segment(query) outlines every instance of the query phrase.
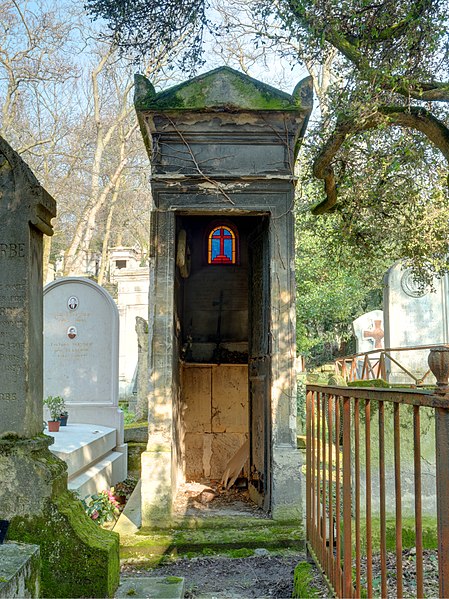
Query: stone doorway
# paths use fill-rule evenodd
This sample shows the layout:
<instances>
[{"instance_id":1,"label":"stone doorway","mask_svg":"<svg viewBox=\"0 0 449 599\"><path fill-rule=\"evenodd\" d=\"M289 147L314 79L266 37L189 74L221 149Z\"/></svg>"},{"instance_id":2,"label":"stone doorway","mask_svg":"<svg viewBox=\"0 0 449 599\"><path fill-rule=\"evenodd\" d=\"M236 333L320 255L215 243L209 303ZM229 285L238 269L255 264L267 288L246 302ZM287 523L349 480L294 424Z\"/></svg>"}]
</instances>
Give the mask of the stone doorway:
<instances>
[{"instance_id":1,"label":"stone doorway","mask_svg":"<svg viewBox=\"0 0 449 599\"><path fill-rule=\"evenodd\" d=\"M174 410L179 466L186 481L220 481L230 459L245 445L241 484L249 485L251 497L262 507L269 507L269 469L271 419L270 412L270 386L264 383L267 373L258 372L257 362L267 368L269 351L268 340L269 273L263 263L264 255L261 251L255 252L255 235L260 241L267 216L179 215L176 222L177 240L175 302L179 355L179 401ZM253 374L249 378L249 362Z\"/></svg>"},{"instance_id":2,"label":"stone doorway","mask_svg":"<svg viewBox=\"0 0 449 599\"><path fill-rule=\"evenodd\" d=\"M147 449L142 455L142 524L148 526L170 518L175 493L187 478L220 476L232 452L247 438L249 458L246 473L252 499L276 520L298 517L300 508L300 455L296 447L294 226L293 215L295 175L292 167L312 106L310 79L299 83L291 96L224 66L158 94L147 79L137 76L135 106L151 162L151 188L154 202L150 255L149 336L149 435Z\"/></svg>"}]
</instances>

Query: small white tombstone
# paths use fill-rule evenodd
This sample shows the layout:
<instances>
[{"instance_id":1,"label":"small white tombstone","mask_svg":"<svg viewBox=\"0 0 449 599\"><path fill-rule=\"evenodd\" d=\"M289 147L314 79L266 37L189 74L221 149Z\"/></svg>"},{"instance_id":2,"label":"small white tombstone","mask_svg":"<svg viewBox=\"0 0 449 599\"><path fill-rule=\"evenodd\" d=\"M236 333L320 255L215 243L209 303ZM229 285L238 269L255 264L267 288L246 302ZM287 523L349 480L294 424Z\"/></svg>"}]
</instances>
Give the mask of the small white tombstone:
<instances>
[{"instance_id":1,"label":"small white tombstone","mask_svg":"<svg viewBox=\"0 0 449 599\"><path fill-rule=\"evenodd\" d=\"M356 339L356 353L361 353L384 348L384 325L383 310L374 310L362 315L353 321L353 328Z\"/></svg>"},{"instance_id":2,"label":"small white tombstone","mask_svg":"<svg viewBox=\"0 0 449 599\"><path fill-rule=\"evenodd\" d=\"M124 268L115 272L115 281L118 287L117 298L117 303L120 316L120 343L119 366L119 390L120 396L128 397L133 393L138 361L138 340L136 330L136 317L148 319L149 267L140 267L132 269Z\"/></svg>"},{"instance_id":3,"label":"small white tombstone","mask_svg":"<svg viewBox=\"0 0 449 599\"><path fill-rule=\"evenodd\" d=\"M356 339L356 353L362 353L384 348L384 335L383 310L374 310L362 315L353 321L353 328ZM376 367L378 371L380 353L376 352L369 355L368 359L374 370L368 373L368 378L374 378L381 375L376 372ZM364 358L357 358L357 376L361 378L363 370Z\"/></svg>"},{"instance_id":4,"label":"small white tombstone","mask_svg":"<svg viewBox=\"0 0 449 599\"><path fill-rule=\"evenodd\" d=\"M448 343L447 302L447 279L433 279L434 292L429 288L420 288L414 279L411 269L405 268L400 261L388 270L385 276L384 299L385 321L385 342L387 347L393 348L410 347L443 343ZM394 352L391 356L418 378L423 376L428 369L427 358L430 350ZM395 365L391 363L390 381L400 383L411 383L411 379ZM433 378L426 378L426 382L433 382Z\"/></svg>"},{"instance_id":5,"label":"small white tombstone","mask_svg":"<svg viewBox=\"0 0 449 599\"><path fill-rule=\"evenodd\" d=\"M117 429L117 446L123 445L123 413L118 407L118 354L119 316L115 302L105 289L89 279L74 277L67 277L55 281L47 285L44 290L44 397L51 395L60 395L64 397L69 410L69 423L80 423L99 424Z\"/></svg>"}]
</instances>

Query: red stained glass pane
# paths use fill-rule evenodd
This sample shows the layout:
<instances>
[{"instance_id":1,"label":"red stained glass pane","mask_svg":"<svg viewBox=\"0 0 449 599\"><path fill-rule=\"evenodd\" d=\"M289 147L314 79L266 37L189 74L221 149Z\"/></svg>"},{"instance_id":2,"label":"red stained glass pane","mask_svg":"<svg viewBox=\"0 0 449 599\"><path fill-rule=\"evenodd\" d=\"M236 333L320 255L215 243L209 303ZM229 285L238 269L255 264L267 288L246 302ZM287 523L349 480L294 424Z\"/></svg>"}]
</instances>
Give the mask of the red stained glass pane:
<instances>
[{"instance_id":1,"label":"red stained glass pane","mask_svg":"<svg viewBox=\"0 0 449 599\"><path fill-rule=\"evenodd\" d=\"M236 237L233 231L227 227L222 226L216 228L210 233L208 243L208 262L211 264L232 264L236 262Z\"/></svg>"}]
</instances>

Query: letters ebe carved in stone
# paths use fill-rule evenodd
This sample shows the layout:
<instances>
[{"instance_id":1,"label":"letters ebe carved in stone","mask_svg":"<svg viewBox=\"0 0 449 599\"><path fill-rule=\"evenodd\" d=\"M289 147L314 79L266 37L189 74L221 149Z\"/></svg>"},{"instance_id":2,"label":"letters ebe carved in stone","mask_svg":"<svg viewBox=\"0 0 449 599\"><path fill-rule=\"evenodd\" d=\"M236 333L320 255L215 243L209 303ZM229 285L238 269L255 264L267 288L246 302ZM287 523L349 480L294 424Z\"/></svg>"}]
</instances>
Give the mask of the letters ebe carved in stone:
<instances>
[{"instance_id":1,"label":"letters ebe carved in stone","mask_svg":"<svg viewBox=\"0 0 449 599\"><path fill-rule=\"evenodd\" d=\"M43 234L53 235L51 220L56 214L56 202L41 186L27 165L13 149L0 136L0 437L11 433L23 437L31 437L42 432L42 268Z\"/></svg>"}]
</instances>

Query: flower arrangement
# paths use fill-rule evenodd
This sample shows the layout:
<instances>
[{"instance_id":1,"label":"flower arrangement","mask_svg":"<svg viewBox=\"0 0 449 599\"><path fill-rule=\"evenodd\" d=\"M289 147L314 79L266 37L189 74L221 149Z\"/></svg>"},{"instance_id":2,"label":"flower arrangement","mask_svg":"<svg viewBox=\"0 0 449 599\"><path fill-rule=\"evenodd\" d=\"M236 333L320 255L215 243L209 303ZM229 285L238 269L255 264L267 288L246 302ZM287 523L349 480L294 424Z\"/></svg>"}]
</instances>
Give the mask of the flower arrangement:
<instances>
[{"instance_id":1,"label":"flower arrangement","mask_svg":"<svg viewBox=\"0 0 449 599\"><path fill-rule=\"evenodd\" d=\"M112 487L108 490L104 490L91 496L82 500L82 503L87 515L98 524L101 525L108 521L116 520L119 514L119 504L114 495L114 487Z\"/></svg>"}]
</instances>

